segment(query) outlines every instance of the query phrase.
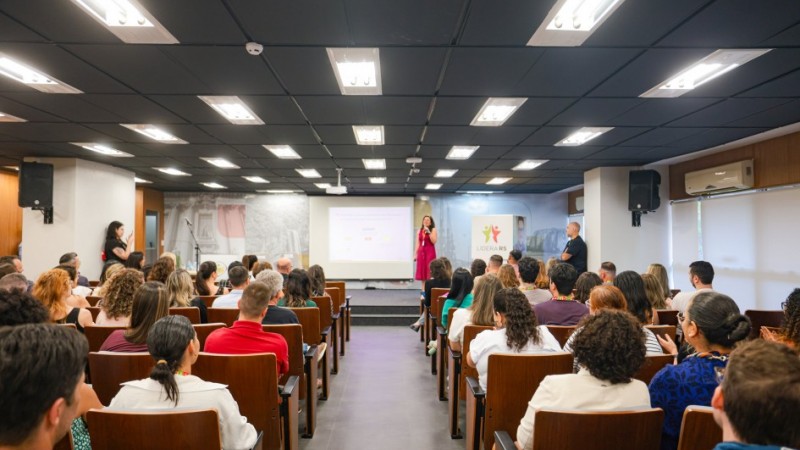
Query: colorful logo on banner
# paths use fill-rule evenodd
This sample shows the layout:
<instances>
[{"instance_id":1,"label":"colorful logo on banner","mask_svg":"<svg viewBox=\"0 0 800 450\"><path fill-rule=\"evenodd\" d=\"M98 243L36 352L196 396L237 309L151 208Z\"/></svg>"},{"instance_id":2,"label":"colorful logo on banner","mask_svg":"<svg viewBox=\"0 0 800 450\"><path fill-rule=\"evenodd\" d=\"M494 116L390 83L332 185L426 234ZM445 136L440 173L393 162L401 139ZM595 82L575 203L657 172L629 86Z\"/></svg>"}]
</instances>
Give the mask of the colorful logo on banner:
<instances>
[{"instance_id":1,"label":"colorful logo on banner","mask_svg":"<svg viewBox=\"0 0 800 450\"><path fill-rule=\"evenodd\" d=\"M498 236L501 232L498 226L494 225L485 226L482 232L485 238L485 243L489 243L491 238L495 243L498 243Z\"/></svg>"}]
</instances>

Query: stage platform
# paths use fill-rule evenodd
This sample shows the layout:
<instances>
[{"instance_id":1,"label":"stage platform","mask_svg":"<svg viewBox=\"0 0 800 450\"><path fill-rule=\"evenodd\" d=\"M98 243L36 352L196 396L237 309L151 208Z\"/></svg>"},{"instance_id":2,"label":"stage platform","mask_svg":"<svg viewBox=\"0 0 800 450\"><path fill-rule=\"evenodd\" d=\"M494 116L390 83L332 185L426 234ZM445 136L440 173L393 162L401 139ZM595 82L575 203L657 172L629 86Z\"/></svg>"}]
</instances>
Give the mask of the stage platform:
<instances>
[{"instance_id":1,"label":"stage platform","mask_svg":"<svg viewBox=\"0 0 800 450\"><path fill-rule=\"evenodd\" d=\"M352 312L352 326L407 326L419 317L419 301L420 291L409 289L348 289L347 292L351 297L350 303Z\"/></svg>"}]
</instances>

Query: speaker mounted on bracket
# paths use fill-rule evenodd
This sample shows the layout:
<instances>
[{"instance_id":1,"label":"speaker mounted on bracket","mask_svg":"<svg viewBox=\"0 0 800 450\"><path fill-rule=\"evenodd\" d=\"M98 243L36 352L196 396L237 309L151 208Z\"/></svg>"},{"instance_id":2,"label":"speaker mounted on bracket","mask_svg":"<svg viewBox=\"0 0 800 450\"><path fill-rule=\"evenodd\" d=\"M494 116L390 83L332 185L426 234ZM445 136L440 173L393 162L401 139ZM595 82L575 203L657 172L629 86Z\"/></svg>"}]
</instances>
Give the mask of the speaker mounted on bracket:
<instances>
[{"instance_id":1,"label":"speaker mounted on bracket","mask_svg":"<svg viewBox=\"0 0 800 450\"><path fill-rule=\"evenodd\" d=\"M53 224L53 182L54 166L51 164L47 164L32 162L24 162L20 165L19 176L19 184L18 205L24 208L29 207L35 210L42 211L44 218L44 224Z\"/></svg>"},{"instance_id":2,"label":"speaker mounted on bracket","mask_svg":"<svg viewBox=\"0 0 800 450\"><path fill-rule=\"evenodd\" d=\"M659 188L661 181L661 176L656 170L636 170L629 172L629 209L632 213L632 226L637 227L641 226L641 215L650 212L656 211L660 206Z\"/></svg>"}]
</instances>

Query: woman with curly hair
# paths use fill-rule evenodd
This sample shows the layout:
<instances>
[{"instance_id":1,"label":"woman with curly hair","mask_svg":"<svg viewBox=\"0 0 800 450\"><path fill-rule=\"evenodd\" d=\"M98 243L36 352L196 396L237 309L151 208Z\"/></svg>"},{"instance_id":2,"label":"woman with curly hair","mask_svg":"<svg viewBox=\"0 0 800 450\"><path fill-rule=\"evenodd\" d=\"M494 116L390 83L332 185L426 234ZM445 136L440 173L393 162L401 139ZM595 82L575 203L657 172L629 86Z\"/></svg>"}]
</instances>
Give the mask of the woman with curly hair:
<instances>
[{"instance_id":1,"label":"woman with curly hair","mask_svg":"<svg viewBox=\"0 0 800 450\"><path fill-rule=\"evenodd\" d=\"M494 316L493 299L497 292L503 288L501 281L495 274L484 274L478 281L475 288L473 303L467 308L457 308L453 315L452 322L449 327L448 334L449 346L456 351L461 351L463 343L463 331L466 325L494 326ZM447 314L444 310L442 314Z\"/></svg>"},{"instance_id":2,"label":"woman with curly hair","mask_svg":"<svg viewBox=\"0 0 800 450\"><path fill-rule=\"evenodd\" d=\"M597 314L584 317L581 323L582 331L574 342L574 353L581 361L581 370L576 374L550 375L544 378L529 403L527 411L521 421L516 434L518 447L526 450L532 448L535 411L542 409L601 411L650 409L650 397L646 383L632 378L645 361L645 348L641 329L636 319L625 311L613 310L603 310Z\"/></svg>"},{"instance_id":3,"label":"woman with curly hair","mask_svg":"<svg viewBox=\"0 0 800 450\"><path fill-rule=\"evenodd\" d=\"M538 353L561 352L561 347L558 342L545 326L538 325L535 313L531 308L524 294L518 288L506 288L498 291L493 300L494 311L495 329L483 331L477 335L470 345L470 350L465 360L469 366L477 369L479 376L479 384L485 391L486 387L489 355L498 353L534 354Z\"/></svg>"},{"instance_id":4,"label":"woman with curly hair","mask_svg":"<svg viewBox=\"0 0 800 450\"><path fill-rule=\"evenodd\" d=\"M176 270L174 259L167 257L160 257L153 266L148 275L147 281L157 281L165 283L170 274Z\"/></svg>"},{"instance_id":5,"label":"woman with curly hair","mask_svg":"<svg viewBox=\"0 0 800 450\"><path fill-rule=\"evenodd\" d=\"M518 288L520 284L518 279L517 274L513 266L509 264L503 264L500 268L498 272L498 276L504 288Z\"/></svg>"},{"instance_id":6,"label":"woman with curly hair","mask_svg":"<svg viewBox=\"0 0 800 450\"><path fill-rule=\"evenodd\" d=\"M91 295L98 297L103 297L108 281L112 278L118 273L126 267L117 261L113 261L104 264L99 280L99 284L93 291Z\"/></svg>"},{"instance_id":7,"label":"woman with curly hair","mask_svg":"<svg viewBox=\"0 0 800 450\"><path fill-rule=\"evenodd\" d=\"M789 295L786 300L781 304L785 316L783 324L779 332L775 333L763 327L760 331L762 338L768 340L782 343L794 349L800 349L800 288L795 288Z\"/></svg>"},{"instance_id":8,"label":"woman with curly hair","mask_svg":"<svg viewBox=\"0 0 800 450\"><path fill-rule=\"evenodd\" d=\"M31 294L37 299L46 307L49 313L51 322L56 323L68 323L75 324L79 332L83 332L84 327L94 325L91 314L87 309L71 307L67 303L67 299L71 294L71 281L67 272L59 269L52 269L41 274L34 285Z\"/></svg>"},{"instance_id":9,"label":"woman with curly hair","mask_svg":"<svg viewBox=\"0 0 800 450\"><path fill-rule=\"evenodd\" d=\"M144 282L141 272L135 269L124 269L108 282L108 286L106 290L105 295L98 306L100 306L100 311L97 317L96 324L102 326L128 326L130 322L130 318L134 296L137 290Z\"/></svg>"},{"instance_id":10,"label":"woman with curly hair","mask_svg":"<svg viewBox=\"0 0 800 450\"><path fill-rule=\"evenodd\" d=\"M307 307L316 307L317 305L314 301L310 299L312 295L311 281L306 271L302 269L293 269L289 274L287 278L286 287L284 288L285 296L278 302L278 306L292 307L296 308Z\"/></svg>"}]
</instances>

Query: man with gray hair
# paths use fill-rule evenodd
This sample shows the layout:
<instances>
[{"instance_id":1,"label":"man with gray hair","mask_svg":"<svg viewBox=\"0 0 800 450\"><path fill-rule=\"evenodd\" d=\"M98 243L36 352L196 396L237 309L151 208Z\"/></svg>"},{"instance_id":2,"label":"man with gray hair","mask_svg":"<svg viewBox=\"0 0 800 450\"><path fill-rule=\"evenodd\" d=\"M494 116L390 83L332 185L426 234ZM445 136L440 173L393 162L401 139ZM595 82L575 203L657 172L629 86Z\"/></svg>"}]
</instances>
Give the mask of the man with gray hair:
<instances>
[{"instance_id":1,"label":"man with gray hair","mask_svg":"<svg viewBox=\"0 0 800 450\"><path fill-rule=\"evenodd\" d=\"M89 287L88 279L84 276L80 274L80 270L81 262L79 256L74 252L63 254L59 260L59 265L68 265L74 267L78 273L78 286ZM78 295L82 295L84 296L89 295L84 293L83 294L79 293Z\"/></svg>"},{"instance_id":2,"label":"man with gray hair","mask_svg":"<svg viewBox=\"0 0 800 450\"><path fill-rule=\"evenodd\" d=\"M295 313L289 309L277 306L278 301L283 297L283 278L282 274L272 270L267 269L258 273L255 282L264 284L267 288L267 295L269 296L268 307L266 315L262 321L262 324L272 325L287 324L293 324L300 323Z\"/></svg>"},{"instance_id":3,"label":"man with gray hair","mask_svg":"<svg viewBox=\"0 0 800 450\"><path fill-rule=\"evenodd\" d=\"M28 288L28 285L26 277L20 273L10 273L0 278L0 290L11 291L17 289L23 292L26 292Z\"/></svg>"}]
</instances>

